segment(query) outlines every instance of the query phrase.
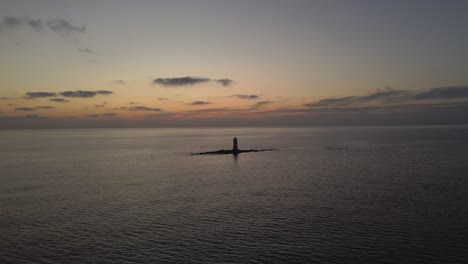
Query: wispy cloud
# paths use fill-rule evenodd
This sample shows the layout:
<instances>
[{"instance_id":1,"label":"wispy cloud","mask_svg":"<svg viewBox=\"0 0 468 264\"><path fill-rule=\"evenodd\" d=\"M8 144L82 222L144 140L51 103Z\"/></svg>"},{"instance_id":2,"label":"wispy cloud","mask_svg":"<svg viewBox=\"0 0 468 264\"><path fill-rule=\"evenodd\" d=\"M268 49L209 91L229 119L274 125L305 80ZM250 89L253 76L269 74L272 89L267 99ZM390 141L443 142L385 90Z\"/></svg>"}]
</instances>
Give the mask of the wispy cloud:
<instances>
[{"instance_id":1,"label":"wispy cloud","mask_svg":"<svg viewBox=\"0 0 468 264\"><path fill-rule=\"evenodd\" d=\"M17 108L13 109L16 111L34 111L37 109L33 107L19 107Z\"/></svg>"},{"instance_id":2,"label":"wispy cloud","mask_svg":"<svg viewBox=\"0 0 468 264\"><path fill-rule=\"evenodd\" d=\"M110 95L114 93L112 91L104 90L100 90L96 91L97 94L106 95Z\"/></svg>"},{"instance_id":3,"label":"wispy cloud","mask_svg":"<svg viewBox=\"0 0 468 264\"><path fill-rule=\"evenodd\" d=\"M1 25L6 28L10 29L14 29L18 27L19 27L25 23L25 19L24 17L20 17L4 16Z\"/></svg>"},{"instance_id":4,"label":"wispy cloud","mask_svg":"<svg viewBox=\"0 0 468 264\"><path fill-rule=\"evenodd\" d=\"M110 112L111 113L104 113L100 115L106 117L116 116L117 114L118 113L114 113Z\"/></svg>"},{"instance_id":5,"label":"wispy cloud","mask_svg":"<svg viewBox=\"0 0 468 264\"><path fill-rule=\"evenodd\" d=\"M129 107L123 107L119 108L122 110L135 111L149 111L158 112L162 110L159 108L152 108L144 106L133 106Z\"/></svg>"},{"instance_id":6,"label":"wispy cloud","mask_svg":"<svg viewBox=\"0 0 468 264\"><path fill-rule=\"evenodd\" d=\"M62 92L59 94L65 97L85 98L91 98L96 96L97 95L109 95L114 93L111 91L104 90L94 91L87 91L79 90L77 91L68 91Z\"/></svg>"},{"instance_id":7,"label":"wispy cloud","mask_svg":"<svg viewBox=\"0 0 468 264\"><path fill-rule=\"evenodd\" d=\"M54 18L56 19L51 19L47 21L47 25L49 29L57 33L62 34L78 33L82 33L86 32L86 26L83 25L79 26L74 25L68 21L62 18Z\"/></svg>"},{"instance_id":8,"label":"wispy cloud","mask_svg":"<svg viewBox=\"0 0 468 264\"><path fill-rule=\"evenodd\" d=\"M33 29L37 31L40 31L42 28L42 23L41 19L38 19L34 20L28 19L27 24Z\"/></svg>"},{"instance_id":9,"label":"wispy cloud","mask_svg":"<svg viewBox=\"0 0 468 264\"><path fill-rule=\"evenodd\" d=\"M108 112L110 113L96 114L91 114L86 116L92 118L103 117L110 117L118 115L116 114L118 113Z\"/></svg>"},{"instance_id":10,"label":"wispy cloud","mask_svg":"<svg viewBox=\"0 0 468 264\"><path fill-rule=\"evenodd\" d=\"M226 79L226 78L224 79L219 79L214 81L218 83L219 83L224 86L230 86L233 82L234 81L230 79Z\"/></svg>"},{"instance_id":11,"label":"wispy cloud","mask_svg":"<svg viewBox=\"0 0 468 264\"><path fill-rule=\"evenodd\" d=\"M322 107L347 107L368 104L378 104L382 105L391 104L398 104L422 101L437 100L468 99L468 86L459 86L455 87L446 87L434 88L424 91L414 92L402 90L395 90L390 88L386 88L364 96L349 96L337 98L328 98L315 102L303 104L304 106L313 108Z\"/></svg>"},{"instance_id":12,"label":"wispy cloud","mask_svg":"<svg viewBox=\"0 0 468 264\"><path fill-rule=\"evenodd\" d=\"M50 101L62 103L70 102L71 101L61 98L52 98L48 100L50 100Z\"/></svg>"},{"instance_id":13,"label":"wispy cloud","mask_svg":"<svg viewBox=\"0 0 468 264\"><path fill-rule=\"evenodd\" d=\"M272 101L261 101L259 102L258 102L250 107L252 108L250 109L257 109L262 107L273 103Z\"/></svg>"},{"instance_id":14,"label":"wispy cloud","mask_svg":"<svg viewBox=\"0 0 468 264\"><path fill-rule=\"evenodd\" d=\"M25 94L25 98L32 99L37 98L52 97L57 96L57 94L52 92L28 92Z\"/></svg>"},{"instance_id":15,"label":"wispy cloud","mask_svg":"<svg viewBox=\"0 0 468 264\"><path fill-rule=\"evenodd\" d=\"M30 120L46 119L48 118L47 116L37 115L25 115L24 118Z\"/></svg>"},{"instance_id":16,"label":"wispy cloud","mask_svg":"<svg viewBox=\"0 0 468 264\"><path fill-rule=\"evenodd\" d=\"M211 104L211 102L203 101L195 101L189 104L190 105L206 105Z\"/></svg>"},{"instance_id":17,"label":"wispy cloud","mask_svg":"<svg viewBox=\"0 0 468 264\"><path fill-rule=\"evenodd\" d=\"M43 23L41 19L31 19L25 16L24 17L18 16L19 17L11 16L4 16L0 23L0 29L16 30L22 28L29 28L39 32L42 28L45 23L48 29L59 34L83 33L86 32L86 26L82 25L80 26L74 25L70 22L62 18L56 18L47 20L47 22Z\"/></svg>"},{"instance_id":18,"label":"wispy cloud","mask_svg":"<svg viewBox=\"0 0 468 264\"><path fill-rule=\"evenodd\" d=\"M86 53L90 54L94 53L94 51L88 48L80 48L77 50L81 53Z\"/></svg>"},{"instance_id":19,"label":"wispy cloud","mask_svg":"<svg viewBox=\"0 0 468 264\"><path fill-rule=\"evenodd\" d=\"M45 119L49 118L47 116L31 114L27 114L29 115L17 116L0 116L0 120L13 121L31 120L36 120Z\"/></svg>"},{"instance_id":20,"label":"wispy cloud","mask_svg":"<svg viewBox=\"0 0 468 264\"><path fill-rule=\"evenodd\" d=\"M37 109L53 109L56 107L50 106L37 106L33 108Z\"/></svg>"},{"instance_id":21,"label":"wispy cloud","mask_svg":"<svg viewBox=\"0 0 468 264\"><path fill-rule=\"evenodd\" d=\"M28 27L34 30L38 31L42 29L42 23L41 19L30 19L26 17L25 17L4 16L1 22L0 23L0 29L4 28L10 30L14 30L23 27Z\"/></svg>"},{"instance_id":22,"label":"wispy cloud","mask_svg":"<svg viewBox=\"0 0 468 264\"><path fill-rule=\"evenodd\" d=\"M223 86L227 86L232 85L233 81L229 79L212 79L205 77L196 77L184 76L186 77L164 78L159 78L152 80L153 84L156 84L164 86L191 86L204 83L213 82L221 84Z\"/></svg>"},{"instance_id":23,"label":"wispy cloud","mask_svg":"<svg viewBox=\"0 0 468 264\"><path fill-rule=\"evenodd\" d=\"M18 111L34 111L38 109L54 109L54 107L52 106L36 106L34 107L18 107L13 110Z\"/></svg>"},{"instance_id":24,"label":"wispy cloud","mask_svg":"<svg viewBox=\"0 0 468 264\"><path fill-rule=\"evenodd\" d=\"M124 80L112 80L112 84L118 85L122 85L126 83L125 82Z\"/></svg>"},{"instance_id":25,"label":"wispy cloud","mask_svg":"<svg viewBox=\"0 0 468 264\"><path fill-rule=\"evenodd\" d=\"M246 94L237 94L230 96L233 97L241 99L257 99L261 96L260 95L250 94L252 95Z\"/></svg>"},{"instance_id":26,"label":"wispy cloud","mask_svg":"<svg viewBox=\"0 0 468 264\"><path fill-rule=\"evenodd\" d=\"M448 87L434 88L427 91L415 95L414 98L418 100L422 100L443 99L449 99L468 98L468 86L456 86L452 87Z\"/></svg>"}]
</instances>

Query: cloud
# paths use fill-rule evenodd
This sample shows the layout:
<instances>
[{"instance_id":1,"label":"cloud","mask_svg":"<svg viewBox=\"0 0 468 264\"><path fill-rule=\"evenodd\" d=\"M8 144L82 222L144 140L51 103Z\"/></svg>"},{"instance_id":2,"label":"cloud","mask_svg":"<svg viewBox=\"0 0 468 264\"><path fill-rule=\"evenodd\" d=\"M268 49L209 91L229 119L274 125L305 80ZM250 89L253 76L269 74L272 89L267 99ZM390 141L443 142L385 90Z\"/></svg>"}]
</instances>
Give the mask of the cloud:
<instances>
[{"instance_id":1,"label":"cloud","mask_svg":"<svg viewBox=\"0 0 468 264\"><path fill-rule=\"evenodd\" d=\"M251 109L255 109L260 108L266 105L274 103L271 101L260 101L262 102L258 102L251 107Z\"/></svg>"},{"instance_id":2,"label":"cloud","mask_svg":"<svg viewBox=\"0 0 468 264\"><path fill-rule=\"evenodd\" d=\"M19 107L17 108L13 109L16 111L34 111L37 109L33 107Z\"/></svg>"},{"instance_id":3,"label":"cloud","mask_svg":"<svg viewBox=\"0 0 468 264\"><path fill-rule=\"evenodd\" d=\"M44 24L41 19L29 19L28 17L24 17L4 16L0 24L0 29L5 28L11 30L15 30L24 27L32 29L36 31L42 30ZM83 26L77 26L72 24L68 21L64 19L60 18L53 19L49 19L46 24L47 28L54 32L61 34L82 33L86 32L86 26L82 25Z\"/></svg>"},{"instance_id":4,"label":"cloud","mask_svg":"<svg viewBox=\"0 0 468 264\"><path fill-rule=\"evenodd\" d=\"M51 100L49 101L64 103L69 102L71 101L61 98L52 98L48 100Z\"/></svg>"},{"instance_id":5,"label":"cloud","mask_svg":"<svg viewBox=\"0 0 468 264\"><path fill-rule=\"evenodd\" d=\"M252 95L244 94L235 94L237 95L233 95L230 97L235 97L241 99L257 99L261 96L253 94Z\"/></svg>"},{"instance_id":6,"label":"cloud","mask_svg":"<svg viewBox=\"0 0 468 264\"><path fill-rule=\"evenodd\" d=\"M21 107L15 108L15 111L35 111L37 109L53 109L56 107L50 106L37 106L35 107Z\"/></svg>"},{"instance_id":7,"label":"cloud","mask_svg":"<svg viewBox=\"0 0 468 264\"><path fill-rule=\"evenodd\" d=\"M189 114L190 112L201 113L211 113L226 112L237 111L232 109L226 108L209 108L207 109L199 109L190 111Z\"/></svg>"},{"instance_id":8,"label":"cloud","mask_svg":"<svg viewBox=\"0 0 468 264\"><path fill-rule=\"evenodd\" d=\"M97 93L93 91L83 91L80 90L76 91L69 91L61 92L60 94L65 97L71 97L88 98L93 97L97 95Z\"/></svg>"},{"instance_id":9,"label":"cloud","mask_svg":"<svg viewBox=\"0 0 468 264\"><path fill-rule=\"evenodd\" d=\"M2 21L1 25L3 26L1 27L5 27L9 29L14 29L21 26L25 23L25 18L21 17L17 17L5 16Z\"/></svg>"},{"instance_id":10,"label":"cloud","mask_svg":"<svg viewBox=\"0 0 468 264\"><path fill-rule=\"evenodd\" d=\"M190 86L203 83L214 82L218 83L224 86L228 86L233 83L233 81L229 79L221 79L217 80L204 77L194 77L186 76L186 77L164 78L159 78L152 80L153 84L156 84L164 86Z\"/></svg>"},{"instance_id":11,"label":"cloud","mask_svg":"<svg viewBox=\"0 0 468 264\"><path fill-rule=\"evenodd\" d=\"M37 109L53 109L56 107L50 106L37 106L33 108Z\"/></svg>"},{"instance_id":12,"label":"cloud","mask_svg":"<svg viewBox=\"0 0 468 264\"><path fill-rule=\"evenodd\" d=\"M205 101L195 101L189 104L192 105L207 105L212 103Z\"/></svg>"},{"instance_id":13,"label":"cloud","mask_svg":"<svg viewBox=\"0 0 468 264\"><path fill-rule=\"evenodd\" d=\"M130 107L126 108L128 107L119 108L123 110L125 109L129 111L151 111L158 112L162 110L159 108L151 108L144 106L134 106Z\"/></svg>"},{"instance_id":14,"label":"cloud","mask_svg":"<svg viewBox=\"0 0 468 264\"><path fill-rule=\"evenodd\" d=\"M79 90L77 91L67 91L59 93L62 96L67 97L88 98L95 97L93 96L100 95L109 95L114 93L111 91L104 90L92 91L85 91ZM54 97L58 95L56 93L48 92L28 92L24 98L29 99L41 98L50 97ZM68 100L60 98L51 98L50 101L59 102L69 102Z\"/></svg>"},{"instance_id":15,"label":"cloud","mask_svg":"<svg viewBox=\"0 0 468 264\"><path fill-rule=\"evenodd\" d=\"M14 30L23 27L28 27L34 30L39 31L42 29L42 23L41 19L30 19L26 17L22 17L4 16L1 22L0 23L0 29L5 28L9 30Z\"/></svg>"},{"instance_id":16,"label":"cloud","mask_svg":"<svg viewBox=\"0 0 468 264\"><path fill-rule=\"evenodd\" d=\"M37 31L40 31L42 28L42 23L41 19L37 19L35 20L28 20L27 23L30 27Z\"/></svg>"},{"instance_id":17,"label":"cloud","mask_svg":"<svg viewBox=\"0 0 468 264\"><path fill-rule=\"evenodd\" d=\"M230 86L233 82L232 80L228 79L225 78L225 79L214 80L218 83L219 83L224 86Z\"/></svg>"},{"instance_id":18,"label":"cloud","mask_svg":"<svg viewBox=\"0 0 468 264\"><path fill-rule=\"evenodd\" d=\"M464 98L468 98L468 86L456 86L452 87L449 87L435 88L428 90L428 91L417 94L414 98L418 100L422 100L443 99L451 99Z\"/></svg>"},{"instance_id":19,"label":"cloud","mask_svg":"<svg viewBox=\"0 0 468 264\"><path fill-rule=\"evenodd\" d=\"M77 50L81 53L86 53L90 54L94 53L94 51L88 48L80 48Z\"/></svg>"},{"instance_id":20,"label":"cloud","mask_svg":"<svg viewBox=\"0 0 468 264\"><path fill-rule=\"evenodd\" d=\"M26 17L22 17L4 16L1 22L0 23L0 30L3 28L10 29L8 30L13 30L17 29L21 27L29 27L34 30L39 31L42 29L42 23L41 19L39 19L33 20Z\"/></svg>"},{"instance_id":21,"label":"cloud","mask_svg":"<svg viewBox=\"0 0 468 264\"><path fill-rule=\"evenodd\" d=\"M25 98L32 99L36 98L53 97L58 95L56 93L48 92L27 92Z\"/></svg>"},{"instance_id":22,"label":"cloud","mask_svg":"<svg viewBox=\"0 0 468 264\"><path fill-rule=\"evenodd\" d=\"M123 80L112 80L112 83L117 85L121 85L125 84L125 81Z\"/></svg>"},{"instance_id":23,"label":"cloud","mask_svg":"<svg viewBox=\"0 0 468 264\"><path fill-rule=\"evenodd\" d=\"M101 114L101 116L108 117L112 116L116 116L118 114L116 113L105 113Z\"/></svg>"},{"instance_id":24,"label":"cloud","mask_svg":"<svg viewBox=\"0 0 468 264\"><path fill-rule=\"evenodd\" d=\"M92 118L103 117L110 117L118 115L116 114L118 113L113 113L109 112L111 113L95 114L91 114L86 116Z\"/></svg>"},{"instance_id":25,"label":"cloud","mask_svg":"<svg viewBox=\"0 0 468 264\"><path fill-rule=\"evenodd\" d=\"M97 94L108 95L113 94L113 92L112 91L104 90L100 90L96 91Z\"/></svg>"},{"instance_id":26,"label":"cloud","mask_svg":"<svg viewBox=\"0 0 468 264\"><path fill-rule=\"evenodd\" d=\"M109 95L114 93L111 91L104 90L94 91L85 91L80 90L76 91L68 91L62 92L59 94L65 97L87 98L91 98L94 97L99 94L105 95Z\"/></svg>"},{"instance_id":27,"label":"cloud","mask_svg":"<svg viewBox=\"0 0 468 264\"><path fill-rule=\"evenodd\" d=\"M35 115L25 115L24 118L30 120L46 119L48 118L47 116Z\"/></svg>"},{"instance_id":28,"label":"cloud","mask_svg":"<svg viewBox=\"0 0 468 264\"><path fill-rule=\"evenodd\" d=\"M348 105L353 103L356 97L357 96L347 96L349 97L333 98L324 99L314 103L309 103L305 104L305 106L310 107L329 106L333 106Z\"/></svg>"},{"instance_id":29,"label":"cloud","mask_svg":"<svg viewBox=\"0 0 468 264\"><path fill-rule=\"evenodd\" d=\"M47 27L51 30L57 33L62 34L78 33L82 33L86 32L86 26L82 25L83 26L77 26L72 24L66 20L61 18L56 18L47 21Z\"/></svg>"},{"instance_id":30,"label":"cloud","mask_svg":"<svg viewBox=\"0 0 468 264\"><path fill-rule=\"evenodd\" d=\"M194 85L196 84L209 82L210 80L209 78L197 77L179 77L175 78L158 78L153 80L153 83L165 86L179 86Z\"/></svg>"},{"instance_id":31,"label":"cloud","mask_svg":"<svg viewBox=\"0 0 468 264\"><path fill-rule=\"evenodd\" d=\"M349 96L345 97L324 99L317 102L307 103L303 106L310 107L345 107L356 106L366 104L397 104L428 100L440 100L463 99L468 99L468 86L455 86L451 87L432 88L426 91L413 92L388 88L363 96Z\"/></svg>"}]
</instances>

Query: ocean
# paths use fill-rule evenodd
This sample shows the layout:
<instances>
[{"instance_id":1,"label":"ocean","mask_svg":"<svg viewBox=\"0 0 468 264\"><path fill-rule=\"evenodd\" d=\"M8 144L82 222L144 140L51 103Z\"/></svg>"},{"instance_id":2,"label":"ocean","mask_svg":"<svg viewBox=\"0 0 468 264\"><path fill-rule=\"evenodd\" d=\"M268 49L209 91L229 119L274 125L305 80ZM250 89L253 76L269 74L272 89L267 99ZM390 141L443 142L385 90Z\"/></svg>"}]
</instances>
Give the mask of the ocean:
<instances>
[{"instance_id":1,"label":"ocean","mask_svg":"<svg viewBox=\"0 0 468 264\"><path fill-rule=\"evenodd\" d=\"M0 130L0 263L426 263L467 263L468 253L468 126L421 126L417 127L353 127L125 129L41 130ZM235 135L239 141L239 149L277 149L266 152L219 155L194 156L190 153L231 148Z\"/></svg>"}]
</instances>

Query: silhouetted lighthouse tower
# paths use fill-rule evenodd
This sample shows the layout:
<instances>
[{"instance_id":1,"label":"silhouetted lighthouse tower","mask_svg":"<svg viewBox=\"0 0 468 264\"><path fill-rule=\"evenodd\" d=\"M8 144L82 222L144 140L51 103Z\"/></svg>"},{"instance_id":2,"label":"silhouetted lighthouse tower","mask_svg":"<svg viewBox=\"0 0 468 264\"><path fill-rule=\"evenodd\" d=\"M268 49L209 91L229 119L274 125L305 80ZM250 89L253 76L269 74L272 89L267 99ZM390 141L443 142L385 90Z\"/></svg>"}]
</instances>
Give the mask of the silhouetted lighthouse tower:
<instances>
[{"instance_id":1,"label":"silhouetted lighthouse tower","mask_svg":"<svg viewBox=\"0 0 468 264\"><path fill-rule=\"evenodd\" d=\"M233 150L232 148L233 153L237 154L238 152L239 154L238 143L237 139L235 136L233 139Z\"/></svg>"}]
</instances>

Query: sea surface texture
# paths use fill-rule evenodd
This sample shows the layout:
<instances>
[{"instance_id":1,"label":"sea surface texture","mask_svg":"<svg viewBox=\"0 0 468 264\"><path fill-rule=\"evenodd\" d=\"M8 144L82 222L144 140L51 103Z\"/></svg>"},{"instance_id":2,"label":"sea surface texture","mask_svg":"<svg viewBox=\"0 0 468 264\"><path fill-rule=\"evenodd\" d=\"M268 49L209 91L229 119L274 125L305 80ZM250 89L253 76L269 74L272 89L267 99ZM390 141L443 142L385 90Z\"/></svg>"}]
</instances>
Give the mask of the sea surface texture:
<instances>
[{"instance_id":1,"label":"sea surface texture","mask_svg":"<svg viewBox=\"0 0 468 264\"><path fill-rule=\"evenodd\" d=\"M375 127L188 129L26 130L0 131L0 263L373 263L467 263L468 253L468 126L444 127ZM232 148L233 136L239 138L239 149L258 149L275 148L275 151L229 155L190 156L190 153Z\"/></svg>"}]
</instances>

